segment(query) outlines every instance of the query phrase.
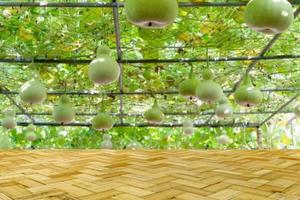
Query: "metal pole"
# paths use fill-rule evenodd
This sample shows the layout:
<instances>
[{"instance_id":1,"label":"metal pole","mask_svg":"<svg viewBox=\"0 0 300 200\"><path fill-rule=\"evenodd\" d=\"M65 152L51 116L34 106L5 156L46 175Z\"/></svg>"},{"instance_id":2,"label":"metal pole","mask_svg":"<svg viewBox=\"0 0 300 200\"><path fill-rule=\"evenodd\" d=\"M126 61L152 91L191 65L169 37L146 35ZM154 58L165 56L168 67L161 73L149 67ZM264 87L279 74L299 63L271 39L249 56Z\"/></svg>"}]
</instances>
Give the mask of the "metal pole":
<instances>
[{"instance_id":1,"label":"metal pole","mask_svg":"<svg viewBox=\"0 0 300 200\"><path fill-rule=\"evenodd\" d=\"M277 114L289 105L295 100L297 99L300 93L298 93L288 101L281 106L268 117L260 123L260 127L261 126L270 120Z\"/></svg>"},{"instance_id":2,"label":"metal pole","mask_svg":"<svg viewBox=\"0 0 300 200\"><path fill-rule=\"evenodd\" d=\"M126 96L145 95L177 95L180 93L177 91L159 91L149 92L145 91L141 92L104 92L84 91L65 91L67 92L59 91L54 91L46 93L50 96L58 96L65 95L76 96L74 95L83 96L97 96L101 94L109 96L121 96L119 95ZM274 92L296 92L300 91L300 88L266 88L260 90L265 93ZM16 91L14 91L0 90L0 94L9 95L17 95L20 93ZM224 94L230 93L234 90L223 90Z\"/></svg>"},{"instance_id":3,"label":"metal pole","mask_svg":"<svg viewBox=\"0 0 300 200\"><path fill-rule=\"evenodd\" d=\"M195 124L194 126L198 128L205 127L215 128L224 127L256 127L259 125L256 123L250 123L244 124L246 123L218 123L216 124ZM164 123L166 124L155 124L157 125L144 123L138 124L132 124L124 123L122 124L115 124L114 127L138 127L142 128L149 127L156 127L175 128L182 127L182 124L171 124ZM52 122L34 122L33 124L36 126L50 126L55 127L59 126L74 127L91 127L91 123L74 123L64 124ZM18 122L17 125L20 126L27 126L31 123L25 122Z\"/></svg>"},{"instance_id":4,"label":"metal pole","mask_svg":"<svg viewBox=\"0 0 300 200\"><path fill-rule=\"evenodd\" d=\"M201 113L197 112L190 112L186 113L176 112L164 112L164 115L169 116L206 116L214 114L214 112L205 112ZM258 115L271 114L275 112L276 111L261 111L259 112L251 111L249 112L234 112L233 115ZM112 116L121 117L119 116L126 117L143 117L143 114L139 113L128 114L124 113L123 114L117 113L108 113ZM34 116L50 116L53 114L49 112L35 113L36 112L30 113L20 112L16 114L19 115L26 115L28 114ZM76 113L76 116L95 116L98 114L96 113ZM292 111L281 111L276 114L291 114L294 112Z\"/></svg>"},{"instance_id":5,"label":"metal pole","mask_svg":"<svg viewBox=\"0 0 300 200\"><path fill-rule=\"evenodd\" d=\"M120 36L119 17L119 12L118 14L119 6L113 8L114 27L116 39L116 46L118 58L118 61L120 69L119 86L119 93L120 91L119 99L120 103L119 104L119 111L122 116L123 112L123 91L123 67L122 63L119 62L122 58L121 41ZM123 123L123 118L124 117L120 116L120 121L122 125ZM117 0L113 0L113 3L115 3L118 5Z\"/></svg>"},{"instance_id":6,"label":"metal pole","mask_svg":"<svg viewBox=\"0 0 300 200\"><path fill-rule=\"evenodd\" d=\"M92 61L90 59L84 60L72 59L44 59L16 58L0 58L0 63L16 63L29 64L33 62L35 63L42 64L64 64L83 65L88 64ZM254 61L256 62L262 60L280 60L299 59L300 55L275 55L273 56L266 56L244 57L222 57L210 58L209 57L208 62L222 62L243 61ZM198 63L207 62L207 58L183 58L181 59L119 59L118 62L124 64L141 64L162 63ZM253 66L247 70L248 72Z\"/></svg>"},{"instance_id":7,"label":"metal pole","mask_svg":"<svg viewBox=\"0 0 300 200\"><path fill-rule=\"evenodd\" d=\"M108 3L100 2L94 3L88 2L68 3L60 2L62 3L50 2L0 2L0 7L44 7L65 8L76 8L97 7L101 8L120 7L124 7L124 3ZM248 3L246 2L179 2L179 7L193 8L196 7L239 7L244 6ZM290 2L294 5L300 5L299 1L295 0L293 0Z\"/></svg>"},{"instance_id":8,"label":"metal pole","mask_svg":"<svg viewBox=\"0 0 300 200\"><path fill-rule=\"evenodd\" d=\"M300 57L300 55L276 55L272 56L266 56L246 57L220 57L210 58L209 57L208 62L222 62L241 61L252 61L269 60L273 60L292 59L299 59ZM207 59L205 58L190 58L184 59L154 59L134 60L126 59L128 60L122 60L122 63L134 64L137 63L198 63L207 62Z\"/></svg>"},{"instance_id":9,"label":"metal pole","mask_svg":"<svg viewBox=\"0 0 300 200\"><path fill-rule=\"evenodd\" d=\"M262 133L260 127L258 127L256 128L257 138L257 143L258 149L262 149L262 145L263 147L262 142Z\"/></svg>"},{"instance_id":10,"label":"metal pole","mask_svg":"<svg viewBox=\"0 0 300 200\"><path fill-rule=\"evenodd\" d=\"M25 114L29 120L30 120L33 124L35 120L34 119L30 114L26 113L26 110L13 99L10 95L6 94L4 94L10 101L11 102L22 112L25 113ZM3 88L7 91L9 91L8 89L3 86L2 85L2 90Z\"/></svg>"}]
</instances>

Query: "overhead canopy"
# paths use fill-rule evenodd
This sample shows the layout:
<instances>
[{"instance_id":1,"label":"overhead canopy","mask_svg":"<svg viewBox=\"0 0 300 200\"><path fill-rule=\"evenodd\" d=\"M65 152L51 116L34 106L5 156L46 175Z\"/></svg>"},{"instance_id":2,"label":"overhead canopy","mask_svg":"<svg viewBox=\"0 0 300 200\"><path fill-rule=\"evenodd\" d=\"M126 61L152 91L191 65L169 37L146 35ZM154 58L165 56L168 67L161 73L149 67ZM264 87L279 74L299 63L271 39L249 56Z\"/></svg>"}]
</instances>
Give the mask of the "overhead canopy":
<instances>
[{"instance_id":1,"label":"overhead canopy","mask_svg":"<svg viewBox=\"0 0 300 200\"><path fill-rule=\"evenodd\" d=\"M15 106L19 116L19 125L27 125L32 122L41 126L62 126L53 122L51 115L52 109L61 94L71 95L77 111L77 121L67 126L90 126L89 120L100 110L100 103L103 99L106 111L119 119L115 126L128 126L147 127L142 114L153 102L151 95L156 96L167 117L163 124L154 126L169 127L180 127L182 118L188 116L195 119L197 127L232 127L241 126L258 127L272 119L277 114L292 114L298 96L299 88L300 55L298 44L300 29L298 2L293 1L296 19L292 27L285 33L273 36L267 36L251 31L243 22L243 12L246 2L202 2L198 3L180 2L179 16L174 24L163 30L146 30L135 27L126 20L122 2L61 3L53 1L41 2L0 2L0 30L1 46L0 50L1 106L1 111L11 106ZM177 93L178 84L188 76L190 65L194 66L195 72L199 77L207 62L216 75L215 81L221 84L235 111L233 117L221 121L214 116L215 105L201 104L201 102L189 102ZM95 50L99 44L107 44L113 51L113 56L118 61L122 71L121 77L118 83L103 87L94 86L87 77L87 65L94 58ZM264 102L258 107L245 109L236 105L231 95L239 84L245 74L251 74L255 85L264 92ZM17 95L22 84L28 80L32 73L37 73L49 90L47 101L42 105L32 106L22 103ZM207 48L209 57L205 57Z\"/></svg>"}]
</instances>

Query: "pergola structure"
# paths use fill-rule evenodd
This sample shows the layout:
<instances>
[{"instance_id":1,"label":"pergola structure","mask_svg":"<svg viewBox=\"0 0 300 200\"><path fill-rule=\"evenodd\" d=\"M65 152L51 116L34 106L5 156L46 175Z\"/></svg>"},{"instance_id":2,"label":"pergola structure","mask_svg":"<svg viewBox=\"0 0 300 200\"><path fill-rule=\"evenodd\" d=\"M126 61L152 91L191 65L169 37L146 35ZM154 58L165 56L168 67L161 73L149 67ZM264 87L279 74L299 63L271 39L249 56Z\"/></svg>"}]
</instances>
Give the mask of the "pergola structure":
<instances>
[{"instance_id":1,"label":"pergola structure","mask_svg":"<svg viewBox=\"0 0 300 200\"><path fill-rule=\"evenodd\" d=\"M103 3L99 2L93 3L74 3L52 2L36 2L33 0L33 2L0 2L0 7L34 7L75 8L111 8L113 13L115 40L117 55L117 60L121 69L121 75L119 81L119 92L107 92L73 91L58 92L52 91L47 94L57 96L61 95L84 96L95 96L99 95L118 96L119 100L119 113L112 113L112 115L119 117L120 121L114 127L127 127L131 126L140 127L179 127L183 125L176 123L168 123L156 125L151 125L146 123L132 124L124 122L124 118L129 116L134 117L139 117L143 115L139 114L129 114L124 112L124 97L134 95L177 95L178 91L153 91L149 92L145 91L129 92L125 92L123 87L124 81L124 73L123 75L124 64L130 64L181 63L199 63L208 62L212 63L242 61L249 61L249 65L243 73L248 74L254 69L259 61L268 60L276 60L299 59L300 55L274 55L270 56L266 55L269 51L282 35L282 34L275 35L270 39L256 56L231 57L199 58L171 59L124 59L123 54L124 48L121 43L121 36L119 18L119 10L124 6L124 2L118 2L114 0L110 3ZM299 95L300 88L283 88L265 88L261 91L266 93L287 92L291 92L295 95L276 109L271 111L247 112L235 112L234 115L257 115L264 114L268 115L264 120L253 123L235 123L210 123L215 112L188 112L184 113L170 112L164 114L172 116L178 115L211 116L203 123L195 124L195 127L248 127L257 128L259 134L259 127L266 123L276 115L282 113L293 113L293 110L285 110L289 105L296 100ZM50 122L42 122L34 120L34 116L44 116L51 115L51 113L45 112L41 113L27 112L26 109L15 101L14 97L18 92L2 88L0 93L8 98L13 104L19 108L18 115L26 115L30 120L30 122L19 122L18 125L22 126L26 126L30 123L40 126L77 126L90 127L91 123L81 123L61 124ZM68 59L50 59L26 58L18 57L16 58L0 58L0 62L5 63L15 63L28 64L32 63L49 64L69 64L76 65L89 64L91 60L84 60L76 58ZM189 7L193 8L200 7L238 7L245 6L247 2L224 2L210 3L206 2L190 3L179 3L180 7ZM231 90L223 90L229 97L234 92L241 82L243 78L239 78ZM97 113L76 113L80 116L93 116ZM300 12L300 6L294 13L296 19ZM291 1L296 8L300 3L300 1Z\"/></svg>"}]
</instances>

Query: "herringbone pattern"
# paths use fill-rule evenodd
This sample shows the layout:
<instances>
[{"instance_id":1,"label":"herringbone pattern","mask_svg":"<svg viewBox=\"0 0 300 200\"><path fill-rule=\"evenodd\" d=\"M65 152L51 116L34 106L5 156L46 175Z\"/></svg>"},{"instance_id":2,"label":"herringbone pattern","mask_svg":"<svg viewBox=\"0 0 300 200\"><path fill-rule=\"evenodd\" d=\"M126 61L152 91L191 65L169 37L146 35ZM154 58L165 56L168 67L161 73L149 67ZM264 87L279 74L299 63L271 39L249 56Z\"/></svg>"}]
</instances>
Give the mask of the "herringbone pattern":
<instances>
[{"instance_id":1,"label":"herringbone pattern","mask_svg":"<svg viewBox=\"0 0 300 200\"><path fill-rule=\"evenodd\" d=\"M21 200L40 200L45 199L58 200L72 200L76 199L89 200L111 199L122 200L139 200L143 199L150 200L175 199L184 200L270 200L274 199L283 200L300 200L300 151L104 151L66 150L56 151L51 150L47 151L0 151L0 200L14 199Z\"/></svg>"}]
</instances>

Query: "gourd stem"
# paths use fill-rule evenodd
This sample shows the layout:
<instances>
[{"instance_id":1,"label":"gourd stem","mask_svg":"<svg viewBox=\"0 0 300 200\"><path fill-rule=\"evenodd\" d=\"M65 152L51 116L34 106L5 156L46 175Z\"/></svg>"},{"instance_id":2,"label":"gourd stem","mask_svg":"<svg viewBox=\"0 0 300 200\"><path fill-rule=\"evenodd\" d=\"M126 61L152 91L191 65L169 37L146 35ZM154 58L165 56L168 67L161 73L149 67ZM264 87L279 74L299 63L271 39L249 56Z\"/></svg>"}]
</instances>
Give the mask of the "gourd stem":
<instances>
[{"instance_id":1,"label":"gourd stem","mask_svg":"<svg viewBox=\"0 0 300 200\"><path fill-rule=\"evenodd\" d=\"M252 85L252 83L251 79L249 75L245 75L242 83L244 85Z\"/></svg>"},{"instance_id":2,"label":"gourd stem","mask_svg":"<svg viewBox=\"0 0 300 200\"><path fill-rule=\"evenodd\" d=\"M65 95L62 95L60 98L60 102L59 100L60 104L71 104L71 101L69 97Z\"/></svg>"},{"instance_id":3,"label":"gourd stem","mask_svg":"<svg viewBox=\"0 0 300 200\"><path fill-rule=\"evenodd\" d=\"M206 43L206 61L207 69L209 66L209 55L208 50L208 46Z\"/></svg>"},{"instance_id":4,"label":"gourd stem","mask_svg":"<svg viewBox=\"0 0 300 200\"><path fill-rule=\"evenodd\" d=\"M221 105L228 104L228 100L226 96L225 97L224 93L219 101L220 106Z\"/></svg>"},{"instance_id":5,"label":"gourd stem","mask_svg":"<svg viewBox=\"0 0 300 200\"><path fill-rule=\"evenodd\" d=\"M96 51L96 57L98 57L102 55L109 55L110 54L110 50L108 46L104 45L100 45L100 47L99 45Z\"/></svg>"},{"instance_id":6,"label":"gourd stem","mask_svg":"<svg viewBox=\"0 0 300 200\"><path fill-rule=\"evenodd\" d=\"M103 112L105 112L105 108L104 99L104 95L102 92L101 96L102 96L101 104L100 107L101 105L100 110L101 114Z\"/></svg>"},{"instance_id":7,"label":"gourd stem","mask_svg":"<svg viewBox=\"0 0 300 200\"><path fill-rule=\"evenodd\" d=\"M154 94L150 94L152 95L150 96L154 98L154 102L152 108L158 108L159 107L158 104L156 96Z\"/></svg>"},{"instance_id":8,"label":"gourd stem","mask_svg":"<svg viewBox=\"0 0 300 200\"><path fill-rule=\"evenodd\" d=\"M34 65L35 65L34 61L34 57L32 60L32 62L29 66L31 67L29 68L33 68L29 70L31 70L29 77L30 75L29 80L33 80L31 79L36 80L40 80L40 76L39 72Z\"/></svg>"},{"instance_id":9,"label":"gourd stem","mask_svg":"<svg viewBox=\"0 0 300 200\"><path fill-rule=\"evenodd\" d=\"M190 79L194 77L194 68L192 64L191 65L189 77Z\"/></svg>"},{"instance_id":10,"label":"gourd stem","mask_svg":"<svg viewBox=\"0 0 300 200\"><path fill-rule=\"evenodd\" d=\"M153 108L157 108L158 107L158 103L156 98L154 98L154 101Z\"/></svg>"},{"instance_id":11,"label":"gourd stem","mask_svg":"<svg viewBox=\"0 0 300 200\"><path fill-rule=\"evenodd\" d=\"M67 90L67 81L65 79L64 84L64 89L66 93Z\"/></svg>"},{"instance_id":12,"label":"gourd stem","mask_svg":"<svg viewBox=\"0 0 300 200\"><path fill-rule=\"evenodd\" d=\"M38 71L36 67L34 67L34 71L33 78L39 80L41 79L39 69ZM34 57L32 60L31 66L32 64L34 66L35 65L34 61Z\"/></svg>"}]
</instances>

